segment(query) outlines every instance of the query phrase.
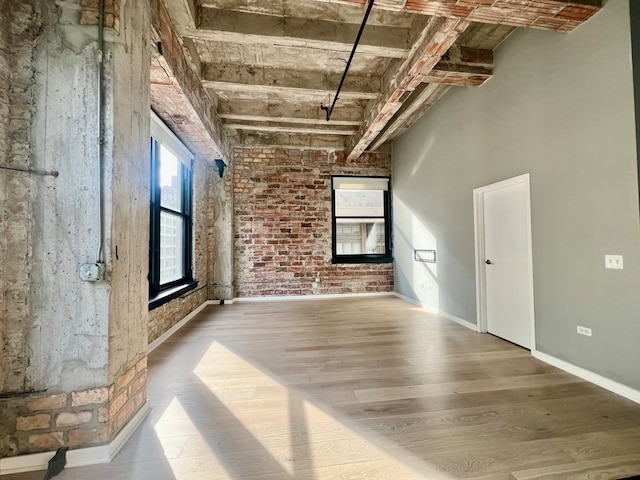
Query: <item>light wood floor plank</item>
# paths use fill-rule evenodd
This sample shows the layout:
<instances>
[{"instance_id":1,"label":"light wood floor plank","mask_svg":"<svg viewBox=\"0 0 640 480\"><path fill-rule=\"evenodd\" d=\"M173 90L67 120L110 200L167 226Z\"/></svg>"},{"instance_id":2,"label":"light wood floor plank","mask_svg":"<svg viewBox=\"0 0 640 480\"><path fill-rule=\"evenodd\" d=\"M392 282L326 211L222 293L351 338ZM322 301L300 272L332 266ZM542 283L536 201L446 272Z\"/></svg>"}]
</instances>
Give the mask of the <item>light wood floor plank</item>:
<instances>
[{"instance_id":1,"label":"light wood floor plank","mask_svg":"<svg viewBox=\"0 0 640 480\"><path fill-rule=\"evenodd\" d=\"M618 479L624 478L636 475L640 475L640 452L635 454L609 457L604 459L578 462L568 465L543 467L539 468L513 472L513 476L515 480L585 480Z\"/></svg>"},{"instance_id":2,"label":"light wood floor plank","mask_svg":"<svg viewBox=\"0 0 640 480\"><path fill-rule=\"evenodd\" d=\"M530 357L530 352L492 336L477 333L391 297L290 302L244 303L208 307L150 355L148 395L154 410L112 464L65 469L59 480L99 478L122 480L418 480L560 480L611 480L640 473L640 406ZM42 471L12 476L16 480L41 480Z\"/></svg>"}]
</instances>

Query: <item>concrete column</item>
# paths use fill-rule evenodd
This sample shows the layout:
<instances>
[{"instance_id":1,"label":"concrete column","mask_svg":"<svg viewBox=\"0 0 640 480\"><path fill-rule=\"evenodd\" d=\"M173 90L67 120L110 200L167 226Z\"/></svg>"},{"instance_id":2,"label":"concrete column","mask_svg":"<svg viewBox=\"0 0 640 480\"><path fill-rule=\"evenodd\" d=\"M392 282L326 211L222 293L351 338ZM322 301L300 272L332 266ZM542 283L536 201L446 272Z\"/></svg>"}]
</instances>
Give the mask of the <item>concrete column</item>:
<instances>
[{"instance_id":1,"label":"concrete column","mask_svg":"<svg viewBox=\"0 0 640 480\"><path fill-rule=\"evenodd\" d=\"M97 283L80 281L80 266L97 261L100 236L100 146L97 2L34 0L16 1L0 0L0 65L10 64L11 75L0 74L0 87L9 82L10 95L0 95L0 121L9 132L10 141L0 140L0 165L30 171L0 170L0 313L0 457L53 449L65 444L74 448L107 443L146 402L147 298L149 195L149 123L150 9L148 0L109 1L105 28L103 153L104 256L107 277ZM74 420L73 426L57 418L63 413ZM39 422L37 433L28 428L34 418ZM54 170L60 173L55 177L40 173Z\"/></svg>"},{"instance_id":2,"label":"concrete column","mask_svg":"<svg viewBox=\"0 0 640 480\"><path fill-rule=\"evenodd\" d=\"M233 165L225 169L222 180L216 172L213 181L214 241L213 249L214 255L214 277L213 300L229 300L234 298L234 256L233 247L234 243L233 222Z\"/></svg>"}]
</instances>

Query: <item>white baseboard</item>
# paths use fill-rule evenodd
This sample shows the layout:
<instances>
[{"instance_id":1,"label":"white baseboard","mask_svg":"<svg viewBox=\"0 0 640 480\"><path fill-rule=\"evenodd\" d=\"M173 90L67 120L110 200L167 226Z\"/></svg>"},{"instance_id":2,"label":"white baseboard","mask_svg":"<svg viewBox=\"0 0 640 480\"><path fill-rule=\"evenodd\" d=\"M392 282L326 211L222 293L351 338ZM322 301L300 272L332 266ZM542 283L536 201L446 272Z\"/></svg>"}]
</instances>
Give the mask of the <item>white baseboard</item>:
<instances>
[{"instance_id":1,"label":"white baseboard","mask_svg":"<svg viewBox=\"0 0 640 480\"><path fill-rule=\"evenodd\" d=\"M113 459L149 413L151 409L148 400L127 424L108 445L69 450L66 455L67 462L65 468L69 468L99 464L108 463ZM23 455L12 457L0 458L0 476L43 470L47 469L49 461L55 453L54 451Z\"/></svg>"},{"instance_id":2,"label":"white baseboard","mask_svg":"<svg viewBox=\"0 0 640 480\"><path fill-rule=\"evenodd\" d=\"M393 296L394 292L370 292L368 293L356 293L334 294L320 294L284 296L270 296L248 297L236 297L234 300L235 303L266 302L279 302L288 301L311 300L339 299L365 297L370 297ZM226 304L229 301L225 301Z\"/></svg>"},{"instance_id":3,"label":"white baseboard","mask_svg":"<svg viewBox=\"0 0 640 480\"><path fill-rule=\"evenodd\" d=\"M476 324L473 323L453 315L441 310L437 314L460 325L470 329L477 332L478 328Z\"/></svg>"},{"instance_id":4,"label":"white baseboard","mask_svg":"<svg viewBox=\"0 0 640 480\"><path fill-rule=\"evenodd\" d=\"M619 395L640 404L640 391L634 389L625 385L590 371L536 350L532 350L532 356L544 362L563 370L587 381Z\"/></svg>"},{"instance_id":5,"label":"white baseboard","mask_svg":"<svg viewBox=\"0 0 640 480\"><path fill-rule=\"evenodd\" d=\"M399 293L395 292L394 295L403 300L409 303L413 304L422 308L429 313L441 316L445 318L461 325L474 331L478 331L477 325L458 317L423 303L417 300Z\"/></svg>"},{"instance_id":6,"label":"white baseboard","mask_svg":"<svg viewBox=\"0 0 640 480\"><path fill-rule=\"evenodd\" d=\"M151 411L151 409L148 399L143 406L138 411L120 431L112 441L108 444L109 462L117 455Z\"/></svg>"},{"instance_id":7,"label":"white baseboard","mask_svg":"<svg viewBox=\"0 0 640 480\"><path fill-rule=\"evenodd\" d=\"M151 353L152 351L163 343L169 338L176 332L190 321L199 313L206 307L210 305L219 305L221 301L217 300L210 300L206 301L186 316L176 324L168 330L155 340L148 345L147 350L147 354ZM232 299L231 301L225 301L225 303L233 303Z\"/></svg>"}]
</instances>

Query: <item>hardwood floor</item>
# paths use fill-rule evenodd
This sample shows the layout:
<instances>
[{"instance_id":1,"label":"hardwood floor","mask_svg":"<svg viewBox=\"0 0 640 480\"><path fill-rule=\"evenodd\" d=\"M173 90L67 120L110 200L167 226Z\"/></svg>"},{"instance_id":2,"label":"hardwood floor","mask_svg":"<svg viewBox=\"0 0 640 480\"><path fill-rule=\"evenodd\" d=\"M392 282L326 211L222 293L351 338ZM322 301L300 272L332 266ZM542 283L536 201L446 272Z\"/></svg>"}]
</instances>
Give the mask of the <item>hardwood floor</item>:
<instances>
[{"instance_id":1,"label":"hardwood floor","mask_svg":"<svg viewBox=\"0 0 640 480\"><path fill-rule=\"evenodd\" d=\"M529 357L529 352L492 336L479 334L392 297L236 304L209 307L149 356L149 398L154 410L112 464L66 469L57 479L214 480L439 479L514 480L605 480L640 475L640 406ZM42 479L42 472L13 476L17 480Z\"/></svg>"}]
</instances>

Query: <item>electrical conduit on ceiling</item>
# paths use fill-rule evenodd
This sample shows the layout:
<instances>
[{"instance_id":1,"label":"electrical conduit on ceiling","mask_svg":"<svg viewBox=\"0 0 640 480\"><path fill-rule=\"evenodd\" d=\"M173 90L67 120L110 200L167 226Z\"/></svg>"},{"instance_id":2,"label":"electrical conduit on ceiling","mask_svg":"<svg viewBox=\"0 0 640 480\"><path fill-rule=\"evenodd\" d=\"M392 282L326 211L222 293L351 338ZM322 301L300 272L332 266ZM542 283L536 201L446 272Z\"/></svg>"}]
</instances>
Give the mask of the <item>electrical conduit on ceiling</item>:
<instances>
[{"instance_id":1,"label":"electrical conduit on ceiling","mask_svg":"<svg viewBox=\"0 0 640 480\"><path fill-rule=\"evenodd\" d=\"M326 120L329 121L334 108L339 96L342 87L350 67L353 58L366 24L375 0L370 0L370 2L365 13L364 17L354 43L350 56L348 60L340 82L333 101L330 107L321 104L320 108L326 112Z\"/></svg>"}]
</instances>

